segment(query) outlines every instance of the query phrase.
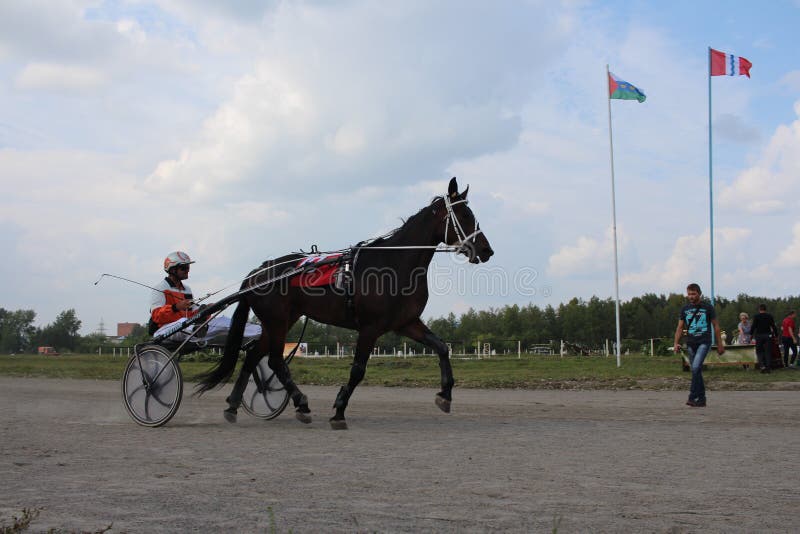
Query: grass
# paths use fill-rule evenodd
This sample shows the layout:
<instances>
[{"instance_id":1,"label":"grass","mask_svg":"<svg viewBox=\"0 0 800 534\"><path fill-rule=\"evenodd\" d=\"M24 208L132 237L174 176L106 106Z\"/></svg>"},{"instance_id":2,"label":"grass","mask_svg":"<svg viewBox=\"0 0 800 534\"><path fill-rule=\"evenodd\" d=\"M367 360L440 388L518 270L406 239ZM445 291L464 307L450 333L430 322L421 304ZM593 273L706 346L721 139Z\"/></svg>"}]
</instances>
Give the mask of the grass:
<instances>
[{"instance_id":1,"label":"grass","mask_svg":"<svg viewBox=\"0 0 800 534\"><path fill-rule=\"evenodd\" d=\"M579 389L688 389L689 373L683 372L678 358L629 355L622 358L622 366L617 368L615 358L595 357L524 356L519 359L515 356L498 356L481 360L464 360L453 357L452 366L458 387L476 388ZM0 355L0 375L31 377L120 380L127 361L127 357L88 355L57 356L19 355ZM441 380L437 357L374 357L369 364L363 384L385 386L438 387ZM710 367L704 373L705 380L712 389L755 389L794 388L796 383L800 384L800 372L785 370L764 374L733 366L729 367ZM349 378L351 358L296 358L291 364L294 380L300 384L341 385ZM181 366L185 379L190 382L212 366L213 362L183 361Z\"/></svg>"},{"instance_id":2,"label":"grass","mask_svg":"<svg viewBox=\"0 0 800 534\"><path fill-rule=\"evenodd\" d=\"M23 508L21 517L13 516L11 524L0 523L0 534L16 534L28 530L30 523L34 521L39 516L40 510L36 508L33 509Z\"/></svg>"}]
</instances>

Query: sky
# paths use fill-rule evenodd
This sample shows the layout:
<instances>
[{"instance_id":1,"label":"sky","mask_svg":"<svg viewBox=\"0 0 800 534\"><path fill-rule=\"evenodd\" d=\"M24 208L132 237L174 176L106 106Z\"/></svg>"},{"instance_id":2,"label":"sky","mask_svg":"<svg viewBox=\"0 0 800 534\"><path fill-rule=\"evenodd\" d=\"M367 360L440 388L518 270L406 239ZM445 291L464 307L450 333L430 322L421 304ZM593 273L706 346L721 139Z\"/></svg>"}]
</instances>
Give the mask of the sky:
<instances>
[{"instance_id":1,"label":"sky","mask_svg":"<svg viewBox=\"0 0 800 534\"><path fill-rule=\"evenodd\" d=\"M713 186L715 293L723 297L797 295L800 247L800 63L796 55L800 1L745 2L541 1L214 1L37 0L0 2L0 267L0 308L36 310L38 326L52 322L60 312L74 307L84 334L148 318L149 289L99 275L107 272L153 286L163 277L162 260L171 250L185 250L195 261L188 281L196 296L229 294L261 261L303 249L337 250L391 230L446 190L450 176L469 189L470 205L496 254L477 267L449 254L437 255L428 275L433 289L424 318L515 304L545 307L578 298L615 297L607 69L646 92L646 102L611 100L613 131L620 298L681 291L693 280L710 293L709 209L708 46L752 61L751 77L712 77Z\"/></svg>"}]
</instances>

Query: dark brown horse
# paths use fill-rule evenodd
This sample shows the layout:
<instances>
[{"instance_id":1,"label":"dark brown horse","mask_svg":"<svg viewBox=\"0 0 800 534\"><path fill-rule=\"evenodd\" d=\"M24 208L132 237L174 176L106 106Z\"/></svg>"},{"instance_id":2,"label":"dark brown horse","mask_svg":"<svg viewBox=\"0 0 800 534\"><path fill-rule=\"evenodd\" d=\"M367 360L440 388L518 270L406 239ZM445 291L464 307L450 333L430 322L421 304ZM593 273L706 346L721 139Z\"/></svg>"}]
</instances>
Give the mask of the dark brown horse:
<instances>
[{"instance_id":1,"label":"dark brown horse","mask_svg":"<svg viewBox=\"0 0 800 534\"><path fill-rule=\"evenodd\" d=\"M383 237L348 249L338 261L347 265L343 284L311 288L297 287L284 278L275 283L264 283L294 268L306 255L294 254L265 262L247 277L241 287L244 292L234 313L223 359L201 379L199 393L207 391L231 376L237 362L244 326L251 308L264 329L257 350L249 351L228 401L225 418L233 423L248 380L261 357L268 354L268 364L288 392L295 406L297 419L307 423L311 421L307 398L292 380L283 352L288 329L303 315L319 322L357 330L358 336L349 382L340 389L334 403L335 413L329 422L334 429L346 428L345 411L351 395L364 376L368 360L378 338L392 330L432 349L439 355L442 388L435 398L437 406L445 412L450 411L454 381L447 345L427 328L420 318L428 300L427 271L437 246L444 243L456 252L466 255L471 263L486 262L494 253L467 204L467 190L460 194L454 177L450 182L447 195L435 198L430 204L412 216L399 228Z\"/></svg>"}]
</instances>

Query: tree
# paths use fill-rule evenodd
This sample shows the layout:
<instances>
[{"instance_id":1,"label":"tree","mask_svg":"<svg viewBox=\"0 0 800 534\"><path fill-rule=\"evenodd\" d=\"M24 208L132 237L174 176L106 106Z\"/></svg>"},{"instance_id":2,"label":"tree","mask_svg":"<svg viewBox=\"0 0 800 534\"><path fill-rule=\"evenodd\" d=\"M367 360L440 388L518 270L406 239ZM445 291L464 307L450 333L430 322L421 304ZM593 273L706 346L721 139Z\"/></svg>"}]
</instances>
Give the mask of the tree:
<instances>
[{"instance_id":1,"label":"tree","mask_svg":"<svg viewBox=\"0 0 800 534\"><path fill-rule=\"evenodd\" d=\"M80 337L79 341L77 342L75 350L80 353L96 353L98 348L105 345L107 343L107 339L105 335L98 333L92 333L85 336Z\"/></svg>"},{"instance_id":2,"label":"tree","mask_svg":"<svg viewBox=\"0 0 800 534\"><path fill-rule=\"evenodd\" d=\"M29 350L33 346L32 342L36 334L36 329L33 325L36 315L33 310L22 310L10 311L0 308L0 352L5 353L17 353Z\"/></svg>"},{"instance_id":3,"label":"tree","mask_svg":"<svg viewBox=\"0 0 800 534\"><path fill-rule=\"evenodd\" d=\"M78 332L82 323L77 317L74 309L70 309L61 312L53 323L46 325L40 332L38 338L41 344L55 347L59 350L67 350L74 351L80 338Z\"/></svg>"},{"instance_id":4,"label":"tree","mask_svg":"<svg viewBox=\"0 0 800 534\"><path fill-rule=\"evenodd\" d=\"M125 344L129 346L149 341L152 337L149 333L147 327L137 323L132 328L130 334L125 337ZM103 339L100 344L105 343L106 339ZM81 339L86 339L87 336ZM104 338L106 336L100 336Z\"/></svg>"}]
</instances>

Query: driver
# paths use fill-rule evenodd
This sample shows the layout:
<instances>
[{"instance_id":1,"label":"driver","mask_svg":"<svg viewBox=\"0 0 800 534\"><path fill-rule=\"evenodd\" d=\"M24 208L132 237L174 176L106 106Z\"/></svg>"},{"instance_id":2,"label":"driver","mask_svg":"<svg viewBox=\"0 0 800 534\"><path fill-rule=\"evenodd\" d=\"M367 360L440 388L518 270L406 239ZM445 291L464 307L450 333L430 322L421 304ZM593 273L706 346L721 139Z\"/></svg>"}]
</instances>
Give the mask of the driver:
<instances>
[{"instance_id":1,"label":"driver","mask_svg":"<svg viewBox=\"0 0 800 534\"><path fill-rule=\"evenodd\" d=\"M151 334L165 325L196 315L198 309L193 303L193 297L191 289L183 281L188 279L190 266L194 261L185 253L181 251L176 251L168 254L164 261L164 270L168 275L155 286L158 291L153 292L150 309L151 315L149 329Z\"/></svg>"},{"instance_id":2,"label":"driver","mask_svg":"<svg viewBox=\"0 0 800 534\"><path fill-rule=\"evenodd\" d=\"M164 261L163 268L168 275L153 287L158 291L153 291L150 308L149 332L153 335L157 335L171 328L177 323L183 322L197 314L201 310L193 301L193 296L190 287L183 282L189 277L190 265L195 262L185 252L175 251L168 254ZM209 321L207 332L199 332L193 336L192 341L209 341L214 339L215 343L222 344L230 326L230 318L223 316L218 316ZM261 326L248 323L245 328L244 337L246 342L253 338L260 338ZM188 329L177 333L171 338L175 341L183 341L192 331Z\"/></svg>"}]
</instances>

